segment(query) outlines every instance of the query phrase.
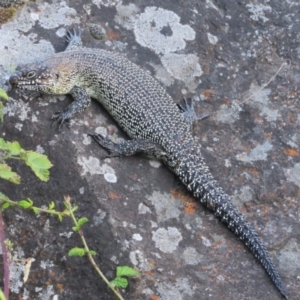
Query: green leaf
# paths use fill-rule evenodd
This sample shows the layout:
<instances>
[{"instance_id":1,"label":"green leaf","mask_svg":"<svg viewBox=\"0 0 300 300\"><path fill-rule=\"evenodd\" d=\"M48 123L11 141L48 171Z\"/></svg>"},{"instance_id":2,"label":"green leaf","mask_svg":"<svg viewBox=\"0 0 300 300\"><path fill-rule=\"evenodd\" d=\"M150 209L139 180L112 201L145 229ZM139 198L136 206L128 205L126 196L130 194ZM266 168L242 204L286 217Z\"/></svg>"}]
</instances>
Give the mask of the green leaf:
<instances>
[{"instance_id":1,"label":"green leaf","mask_svg":"<svg viewBox=\"0 0 300 300\"><path fill-rule=\"evenodd\" d=\"M16 173L11 171L11 168L6 164L0 164L0 178L2 178L7 180L13 183L18 184L20 183L20 176Z\"/></svg>"},{"instance_id":2,"label":"green leaf","mask_svg":"<svg viewBox=\"0 0 300 300\"><path fill-rule=\"evenodd\" d=\"M40 212L40 210L38 208L34 207L32 207L32 209L35 214L39 214Z\"/></svg>"},{"instance_id":3,"label":"green leaf","mask_svg":"<svg viewBox=\"0 0 300 300\"><path fill-rule=\"evenodd\" d=\"M128 282L126 278L116 277L115 279L110 282L112 286L113 285L115 287L126 288L128 286Z\"/></svg>"},{"instance_id":4,"label":"green leaf","mask_svg":"<svg viewBox=\"0 0 300 300\"><path fill-rule=\"evenodd\" d=\"M9 143L10 149L10 155L15 156L19 155L22 149L20 145L17 141L13 141L15 142Z\"/></svg>"},{"instance_id":5,"label":"green leaf","mask_svg":"<svg viewBox=\"0 0 300 300\"><path fill-rule=\"evenodd\" d=\"M9 206L10 208L10 203L6 202L2 205L2 210L7 209Z\"/></svg>"},{"instance_id":6,"label":"green leaf","mask_svg":"<svg viewBox=\"0 0 300 300\"><path fill-rule=\"evenodd\" d=\"M64 202L65 208L66 206L66 211L72 210L70 211L74 213L78 208L78 206L76 206L72 207L70 202L70 198L66 198L70 196L64 196L66 200Z\"/></svg>"},{"instance_id":7,"label":"green leaf","mask_svg":"<svg viewBox=\"0 0 300 300\"><path fill-rule=\"evenodd\" d=\"M97 255L97 253L95 251L91 250L87 252L91 255Z\"/></svg>"},{"instance_id":8,"label":"green leaf","mask_svg":"<svg viewBox=\"0 0 300 300\"><path fill-rule=\"evenodd\" d=\"M78 206L75 206L70 210L74 213L78 208Z\"/></svg>"},{"instance_id":9,"label":"green leaf","mask_svg":"<svg viewBox=\"0 0 300 300\"><path fill-rule=\"evenodd\" d=\"M81 257L85 255L86 254L86 250L83 248L75 247L76 248L72 248L70 251L69 249L68 255L71 256L79 256Z\"/></svg>"},{"instance_id":10,"label":"green leaf","mask_svg":"<svg viewBox=\"0 0 300 300\"><path fill-rule=\"evenodd\" d=\"M0 88L0 98L1 98L8 101L9 99L8 95L7 94L4 90Z\"/></svg>"},{"instance_id":11,"label":"green leaf","mask_svg":"<svg viewBox=\"0 0 300 300\"><path fill-rule=\"evenodd\" d=\"M140 275L140 273L134 269L130 267L126 266L118 266L116 272L116 276L119 277L125 276L129 277L132 276L136 276Z\"/></svg>"},{"instance_id":12,"label":"green leaf","mask_svg":"<svg viewBox=\"0 0 300 300\"><path fill-rule=\"evenodd\" d=\"M18 205L21 207L26 209L32 207L33 205L33 201L29 198L25 199L27 200L22 200L18 201Z\"/></svg>"},{"instance_id":13,"label":"green leaf","mask_svg":"<svg viewBox=\"0 0 300 300\"><path fill-rule=\"evenodd\" d=\"M79 231L80 228L78 226L74 226L73 225L72 230L76 232Z\"/></svg>"},{"instance_id":14,"label":"green leaf","mask_svg":"<svg viewBox=\"0 0 300 300\"><path fill-rule=\"evenodd\" d=\"M6 240L4 241L6 246L7 246L7 248L11 250L12 249L14 244L8 239L4 239Z\"/></svg>"},{"instance_id":15,"label":"green leaf","mask_svg":"<svg viewBox=\"0 0 300 300\"><path fill-rule=\"evenodd\" d=\"M84 224L88 222L88 219L85 217L80 218L78 221L77 220L78 226L79 230L82 226Z\"/></svg>"},{"instance_id":16,"label":"green leaf","mask_svg":"<svg viewBox=\"0 0 300 300\"><path fill-rule=\"evenodd\" d=\"M4 107L2 102L0 100L0 121L3 122L4 118L4 110L3 112Z\"/></svg>"},{"instance_id":17,"label":"green leaf","mask_svg":"<svg viewBox=\"0 0 300 300\"><path fill-rule=\"evenodd\" d=\"M53 210L55 207L55 203L52 201L49 205L49 210Z\"/></svg>"},{"instance_id":18,"label":"green leaf","mask_svg":"<svg viewBox=\"0 0 300 300\"><path fill-rule=\"evenodd\" d=\"M7 200L9 200L9 199L6 195L1 192L0 193L0 198ZM3 201L0 202L1 203L3 203Z\"/></svg>"},{"instance_id":19,"label":"green leaf","mask_svg":"<svg viewBox=\"0 0 300 300\"><path fill-rule=\"evenodd\" d=\"M57 215L59 220L60 221L64 220L63 219L62 215L59 214Z\"/></svg>"},{"instance_id":20,"label":"green leaf","mask_svg":"<svg viewBox=\"0 0 300 300\"><path fill-rule=\"evenodd\" d=\"M70 216L70 214L68 210L66 208L65 210L61 212L64 218L64 216Z\"/></svg>"},{"instance_id":21,"label":"green leaf","mask_svg":"<svg viewBox=\"0 0 300 300\"><path fill-rule=\"evenodd\" d=\"M7 150L7 145L6 141L2 138L0 138L0 150Z\"/></svg>"},{"instance_id":22,"label":"green leaf","mask_svg":"<svg viewBox=\"0 0 300 300\"><path fill-rule=\"evenodd\" d=\"M53 166L46 155L41 154L33 151L27 151L26 150L24 160L25 158L25 163L29 166L38 178L42 181L48 181L49 177L49 169Z\"/></svg>"}]
</instances>

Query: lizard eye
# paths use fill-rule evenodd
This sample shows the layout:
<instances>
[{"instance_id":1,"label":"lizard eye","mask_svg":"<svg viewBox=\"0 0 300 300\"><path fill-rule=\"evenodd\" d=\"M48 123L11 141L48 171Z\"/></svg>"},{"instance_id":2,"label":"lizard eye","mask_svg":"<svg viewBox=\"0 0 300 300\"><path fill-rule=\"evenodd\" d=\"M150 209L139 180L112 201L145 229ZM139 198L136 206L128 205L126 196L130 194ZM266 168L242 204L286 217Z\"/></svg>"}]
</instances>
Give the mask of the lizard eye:
<instances>
[{"instance_id":1,"label":"lizard eye","mask_svg":"<svg viewBox=\"0 0 300 300\"><path fill-rule=\"evenodd\" d=\"M27 73L26 77L29 79L35 76L36 74L36 72L35 71L31 71Z\"/></svg>"}]
</instances>

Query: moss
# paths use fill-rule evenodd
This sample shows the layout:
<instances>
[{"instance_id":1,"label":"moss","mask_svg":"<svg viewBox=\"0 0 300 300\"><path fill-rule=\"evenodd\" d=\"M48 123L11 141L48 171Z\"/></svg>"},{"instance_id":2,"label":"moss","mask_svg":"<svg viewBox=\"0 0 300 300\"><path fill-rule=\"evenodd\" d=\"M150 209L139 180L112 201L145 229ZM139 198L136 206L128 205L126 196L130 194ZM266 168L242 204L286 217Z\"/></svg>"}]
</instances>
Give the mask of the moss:
<instances>
[{"instance_id":1,"label":"moss","mask_svg":"<svg viewBox=\"0 0 300 300\"><path fill-rule=\"evenodd\" d=\"M10 19L11 19L17 10L17 8L16 7L4 8L0 7L0 25L5 23Z\"/></svg>"},{"instance_id":2,"label":"moss","mask_svg":"<svg viewBox=\"0 0 300 300\"><path fill-rule=\"evenodd\" d=\"M23 1L21 0L0 0L0 7L4 8L8 8L13 6L17 6L23 3Z\"/></svg>"},{"instance_id":3,"label":"moss","mask_svg":"<svg viewBox=\"0 0 300 300\"><path fill-rule=\"evenodd\" d=\"M17 10L19 6L23 5L26 2L28 2L28 0L0 0L0 25L5 23L13 17Z\"/></svg>"}]
</instances>

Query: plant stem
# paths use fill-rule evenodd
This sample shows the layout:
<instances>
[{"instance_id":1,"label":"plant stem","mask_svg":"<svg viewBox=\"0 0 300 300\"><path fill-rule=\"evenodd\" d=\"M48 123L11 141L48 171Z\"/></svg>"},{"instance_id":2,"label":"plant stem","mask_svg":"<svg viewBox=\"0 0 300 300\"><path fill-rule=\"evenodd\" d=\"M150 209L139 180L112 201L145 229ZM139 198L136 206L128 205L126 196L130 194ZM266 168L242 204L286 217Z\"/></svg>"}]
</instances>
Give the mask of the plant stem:
<instances>
[{"instance_id":1,"label":"plant stem","mask_svg":"<svg viewBox=\"0 0 300 300\"><path fill-rule=\"evenodd\" d=\"M40 212L44 212L50 214L58 215L59 217L59 215L63 217L66 216L67 216L69 215L64 212L62 212L46 209L41 208L33 206L31 207L30 208L34 210L35 209L39 211Z\"/></svg>"},{"instance_id":2,"label":"plant stem","mask_svg":"<svg viewBox=\"0 0 300 300\"><path fill-rule=\"evenodd\" d=\"M5 156L0 157L0 160L1 162L6 160L9 159L13 159L20 160L20 157L12 156L9 154L8 154Z\"/></svg>"},{"instance_id":3,"label":"plant stem","mask_svg":"<svg viewBox=\"0 0 300 300\"><path fill-rule=\"evenodd\" d=\"M124 300L124 299L120 293L113 287L105 276L99 268L93 258L91 254L83 233L81 229L79 229L79 234L83 244L89 260L92 265L95 269L96 271L102 279L120 300ZM65 202L68 210L73 221L76 226L78 226L78 223L73 213L72 208L69 197L65 197Z\"/></svg>"},{"instance_id":4,"label":"plant stem","mask_svg":"<svg viewBox=\"0 0 300 300\"><path fill-rule=\"evenodd\" d=\"M36 210L40 212L44 212L50 214L52 214L63 217L65 216L69 216L69 214L64 211L62 212L57 211L53 210L45 209L33 206L32 206L27 209L29 209ZM21 207L18 203L18 202L10 200L8 197L0 195L0 202L6 202L13 206L17 206Z\"/></svg>"},{"instance_id":5,"label":"plant stem","mask_svg":"<svg viewBox=\"0 0 300 300\"><path fill-rule=\"evenodd\" d=\"M2 216L2 211L0 208L0 239L2 251L3 258L4 272L3 285L4 283L4 294L6 299L9 300L9 264L7 252L7 248L5 242L5 235Z\"/></svg>"}]
</instances>

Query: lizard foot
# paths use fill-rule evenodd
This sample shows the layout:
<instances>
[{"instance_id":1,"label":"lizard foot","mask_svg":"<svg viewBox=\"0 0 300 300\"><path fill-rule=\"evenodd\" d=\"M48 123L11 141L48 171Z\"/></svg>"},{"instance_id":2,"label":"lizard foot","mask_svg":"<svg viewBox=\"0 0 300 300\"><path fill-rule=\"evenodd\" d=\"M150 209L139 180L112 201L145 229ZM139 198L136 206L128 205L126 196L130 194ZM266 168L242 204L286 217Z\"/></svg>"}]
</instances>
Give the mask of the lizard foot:
<instances>
[{"instance_id":1,"label":"lizard foot","mask_svg":"<svg viewBox=\"0 0 300 300\"><path fill-rule=\"evenodd\" d=\"M81 34L81 30L78 30L78 32L75 28L72 30L67 30L65 37L65 39L69 44L71 40L75 38L80 38Z\"/></svg>"},{"instance_id":2,"label":"lizard foot","mask_svg":"<svg viewBox=\"0 0 300 300\"><path fill-rule=\"evenodd\" d=\"M67 30L65 37L66 42L67 40L68 46L65 51L67 51L78 50L81 46L82 48L81 31L82 30L78 30L74 29L71 31L72 30Z\"/></svg>"},{"instance_id":3,"label":"lizard foot","mask_svg":"<svg viewBox=\"0 0 300 300\"><path fill-rule=\"evenodd\" d=\"M184 97L183 102L183 104L178 103L177 105L179 109L183 114L184 118L187 123L191 124L199 120L201 120L205 119L209 117L209 115L207 115L197 116L196 112L195 111L193 102L191 98L185 99Z\"/></svg>"},{"instance_id":4,"label":"lizard foot","mask_svg":"<svg viewBox=\"0 0 300 300\"><path fill-rule=\"evenodd\" d=\"M95 142L103 148L108 151L108 154L102 157L103 158L114 157L121 156L122 154L118 148L119 145L113 142L108 138L103 136L100 134L88 134Z\"/></svg>"},{"instance_id":5,"label":"lizard foot","mask_svg":"<svg viewBox=\"0 0 300 300\"><path fill-rule=\"evenodd\" d=\"M63 124L66 123L67 127L70 127L70 117L68 113L64 111L58 111L60 112L56 112L52 115L51 120L54 120L51 125L51 127L55 127L58 126L58 131L60 131Z\"/></svg>"}]
</instances>

